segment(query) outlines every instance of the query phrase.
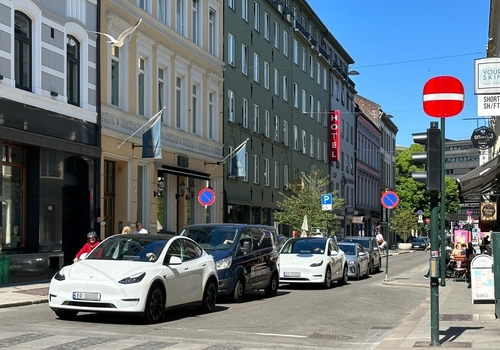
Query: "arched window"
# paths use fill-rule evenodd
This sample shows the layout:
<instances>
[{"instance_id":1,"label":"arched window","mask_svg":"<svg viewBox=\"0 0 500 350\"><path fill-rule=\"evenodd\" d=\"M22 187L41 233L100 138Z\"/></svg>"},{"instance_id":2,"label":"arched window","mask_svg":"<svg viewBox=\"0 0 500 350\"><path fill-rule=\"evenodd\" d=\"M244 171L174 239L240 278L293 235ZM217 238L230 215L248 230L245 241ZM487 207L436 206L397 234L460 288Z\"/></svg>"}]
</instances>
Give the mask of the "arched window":
<instances>
[{"instance_id":1,"label":"arched window","mask_svg":"<svg viewBox=\"0 0 500 350\"><path fill-rule=\"evenodd\" d=\"M67 99L68 103L73 105L80 106L80 44L76 38L68 34L67 39Z\"/></svg>"},{"instance_id":2,"label":"arched window","mask_svg":"<svg viewBox=\"0 0 500 350\"><path fill-rule=\"evenodd\" d=\"M20 11L15 11L15 51L14 55L15 67L15 79L16 87L24 90L31 91L32 89L32 76L31 72L32 60L32 23L29 17Z\"/></svg>"}]
</instances>

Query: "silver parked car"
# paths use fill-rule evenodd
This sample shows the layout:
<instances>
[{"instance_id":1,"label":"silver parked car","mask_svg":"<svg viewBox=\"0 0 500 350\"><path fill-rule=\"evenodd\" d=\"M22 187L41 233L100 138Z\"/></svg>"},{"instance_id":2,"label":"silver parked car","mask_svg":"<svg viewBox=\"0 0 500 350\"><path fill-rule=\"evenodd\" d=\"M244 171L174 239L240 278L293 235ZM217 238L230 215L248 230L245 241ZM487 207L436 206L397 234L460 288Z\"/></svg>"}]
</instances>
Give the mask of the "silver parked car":
<instances>
[{"instance_id":1,"label":"silver parked car","mask_svg":"<svg viewBox=\"0 0 500 350\"><path fill-rule=\"evenodd\" d=\"M369 261L369 255L366 251L363 246L358 243L352 243L342 242L338 244L339 248L343 251L346 257L348 265L348 278L354 278L359 280L361 276L365 277L369 277L369 270L370 266Z\"/></svg>"},{"instance_id":2,"label":"silver parked car","mask_svg":"<svg viewBox=\"0 0 500 350\"><path fill-rule=\"evenodd\" d=\"M381 253L379 249L379 245L375 237L361 236L345 236L342 241L344 243L349 242L354 243L358 243L362 245L368 253L370 258L370 266L369 270L371 275L375 272L380 272L382 264L381 261Z\"/></svg>"}]
</instances>

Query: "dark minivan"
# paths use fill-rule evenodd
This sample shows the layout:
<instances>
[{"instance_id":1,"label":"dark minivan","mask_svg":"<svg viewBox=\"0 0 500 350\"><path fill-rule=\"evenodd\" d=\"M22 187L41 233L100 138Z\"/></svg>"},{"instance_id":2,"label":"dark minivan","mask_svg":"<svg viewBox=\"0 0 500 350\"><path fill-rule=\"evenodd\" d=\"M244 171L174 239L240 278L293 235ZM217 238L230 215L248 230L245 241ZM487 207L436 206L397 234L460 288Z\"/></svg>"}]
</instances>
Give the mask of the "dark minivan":
<instances>
[{"instance_id":1,"label":"dark minivan","mask_svg":"<svg viewBox=\"0 0 500 350\"><path fill-rule=\"evenodd\" d=\"M189 225L181 231L180 235L189 237L198 243L208 254L212 255L216 263L219 281L219 295L229 295L237 302L241 302L245 293L254 290L264 289L266 296L276 296L279 284L279 274L277 262L279 254L277 246L277 232L273 226L246 224L213 223Z\"/></svg>"}]
</instances>

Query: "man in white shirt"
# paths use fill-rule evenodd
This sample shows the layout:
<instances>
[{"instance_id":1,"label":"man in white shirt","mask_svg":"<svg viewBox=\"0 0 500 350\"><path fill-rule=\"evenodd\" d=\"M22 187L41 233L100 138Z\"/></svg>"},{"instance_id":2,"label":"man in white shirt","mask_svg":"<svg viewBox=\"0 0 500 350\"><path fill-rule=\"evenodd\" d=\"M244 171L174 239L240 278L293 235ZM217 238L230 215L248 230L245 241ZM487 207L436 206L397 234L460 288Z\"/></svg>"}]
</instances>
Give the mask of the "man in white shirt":
<instances>
[{"instance_id":1,"label":"man in white shirt","mask_svg":"<svg viewBox=\"0 0 500 350\"><path fill-rule=\"evenodd\" d=\"M382 233L381 235L380 231L379 231L376 236L376 240L378 241L379 245L379 249L382 250L384 249L387 243L384 239Z\"/></svg>"},{"instance_id":2,"label":"man in white shirt","mask_svg":"<svg viewBox=\"0 0 500 350\"><path fill-rule=\"evenodd\" d=\"M147 234L148 232L147 230L142 227L142 223L139 221L137 221L135 225L136 229L137 230L134 230L133 234Z\"/></svg>"}]
</instances>

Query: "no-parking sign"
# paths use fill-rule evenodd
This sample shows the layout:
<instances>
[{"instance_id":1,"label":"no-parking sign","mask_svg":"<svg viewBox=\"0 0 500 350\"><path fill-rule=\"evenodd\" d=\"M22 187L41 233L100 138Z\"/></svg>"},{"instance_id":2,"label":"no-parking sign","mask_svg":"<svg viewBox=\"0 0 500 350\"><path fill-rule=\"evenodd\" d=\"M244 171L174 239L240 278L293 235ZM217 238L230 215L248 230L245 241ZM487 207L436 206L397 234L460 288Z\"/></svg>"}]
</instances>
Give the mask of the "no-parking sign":
<instances>
[{"instance_id":1,"label":"no-parking sign","mask_svg":"<svg viewBox=\"0 0 500 350\"><path fill-rule=\"evenodd\" d=\"M215 194L213 190L209 188L205 188L200 190L198 196L198 200L201 205L208 206L213 204L215 200Z\"/></svg>"}]
</instances>

